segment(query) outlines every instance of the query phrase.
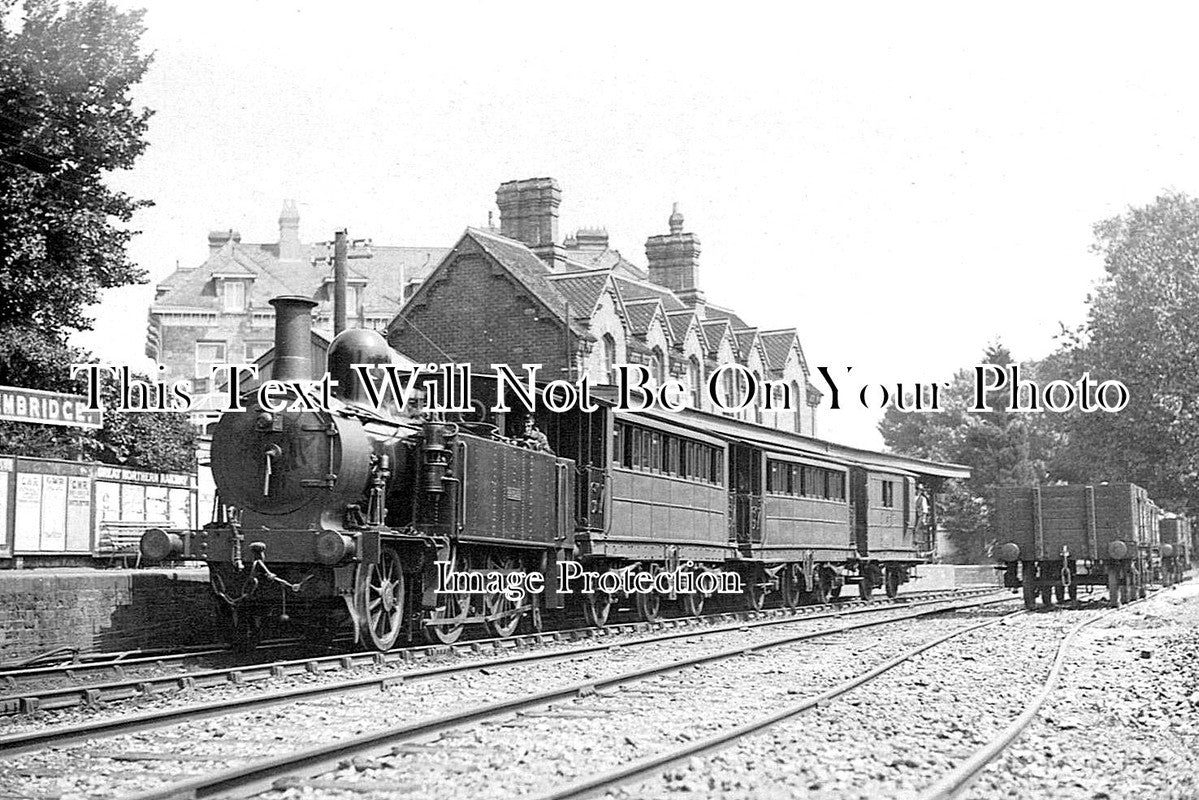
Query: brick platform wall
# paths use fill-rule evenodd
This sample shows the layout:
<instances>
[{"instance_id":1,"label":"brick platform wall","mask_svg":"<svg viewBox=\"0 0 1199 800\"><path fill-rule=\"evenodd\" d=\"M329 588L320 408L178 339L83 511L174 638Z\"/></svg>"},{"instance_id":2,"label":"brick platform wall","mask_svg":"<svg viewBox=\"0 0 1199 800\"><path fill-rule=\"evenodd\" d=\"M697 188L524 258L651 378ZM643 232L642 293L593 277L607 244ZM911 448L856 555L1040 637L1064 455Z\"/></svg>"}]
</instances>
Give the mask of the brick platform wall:
<instances>
[{"instance_id":1,"label":"brick platform wall","mask_svg":"<svg viewBox=\"0 0 1199 800\"><path fill-rule=\"evenodd\" d=\"M119 651L209 644L217 641L213 601L204 570L176 574L168 571L96 570L34 572L0 573L0 662L11 662L59 648L72 648L82 651Z\"/></svg>"}]
</instances>

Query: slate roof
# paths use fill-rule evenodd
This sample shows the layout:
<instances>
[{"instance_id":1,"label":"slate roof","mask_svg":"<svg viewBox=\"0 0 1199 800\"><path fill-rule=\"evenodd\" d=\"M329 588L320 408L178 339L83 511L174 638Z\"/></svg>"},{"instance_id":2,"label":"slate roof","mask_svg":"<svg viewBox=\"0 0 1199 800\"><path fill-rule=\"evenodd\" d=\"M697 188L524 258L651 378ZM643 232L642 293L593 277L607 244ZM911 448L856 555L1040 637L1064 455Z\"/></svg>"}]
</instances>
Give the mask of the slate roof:
<instances>
[{"instance_id":1,"label":"slate roof","mask_svg":"<svg viewBox=\"0 0 1199 800\"><path fill-rule=\"evenodd\" d=\"M643 335L647 333L655 318L660 312L661 304L655 297L641 300L625 301L626 318L630 329L635 335Z\"/></svg>"},{"instance_id":2,"label":"slate roof","mask_svg":"<svg viewBox=\"0 0 1199 800\"><path fill-rule=\"evenodd\" d=\"M550 281L570 304L573 316L577 318L589 319L603 293L609 284L609 273L606 269L586 272L562 273L549 276Z\"/></svg>"},{"instance_id":3,"label":"slate roof","mask_svg":"<svg viewBox=\"0 0 1199 800\"><path fill-rule=\"evenodd\" d=\"M706 307L706 315L708 319L719 318L727 319L731 322L734 329L749 329L754 327L746 322L736 314L730 310L709 304Z\"/></svg>"},{"instance_id":4,"label":"slate roof","mask_svg":"<svg viewBox=\"0 0 1199 800\"><path fill-rule=\"evenodd\" d=\"M613 274L613 278L621 295L627 303L645 299L658 299L666 311L682 310L688 308L669 289L651 283Z\"/></svg>"},{"instance_id":5,"label":"slate roof","mask_svg":"<svg viewBox=\"0 0 1199 800\"><path fill-rule=\"evenodd\" d=\"M159 296L153 303L158 307L218 309L220 302L214 281L214 275L242 275L252 278L247 299L251 307L268 308L267 300L282 294L314 297L334 271L326 259L330 252L324 245L303 245L303 259L296 261L279 261L277 244L253 244L230 240L197 267L177 270L158 284ZM443 247L403 247L371 246L367 258L354 257L348 260L349 279L366 281L362 299L364 310L368 313L396 312L403 302L405 282L425 279L450 250Z\"/></svg>"}]
</instances>

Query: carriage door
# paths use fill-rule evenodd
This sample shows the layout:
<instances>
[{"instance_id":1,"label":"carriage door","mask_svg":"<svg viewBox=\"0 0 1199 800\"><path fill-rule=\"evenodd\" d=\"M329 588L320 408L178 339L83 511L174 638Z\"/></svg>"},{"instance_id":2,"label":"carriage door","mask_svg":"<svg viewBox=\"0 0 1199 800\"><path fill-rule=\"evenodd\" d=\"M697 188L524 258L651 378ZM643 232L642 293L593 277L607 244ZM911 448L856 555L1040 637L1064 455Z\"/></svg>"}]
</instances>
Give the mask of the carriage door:
<instances>
[{"instance_id":1,"label":"carriage door","mask_svg":"<svg viewBox=\"0 0 1199 800\"><path fill-rule=\"evenodd\" d=\"M858 467L852 467L850 473L852 505L851 509L853 530L853 538L858 555L865 558L869 553L868 534L869 511L871 502L868 475L865 469Z\"/></svg>"},{"instance_id":2,"label":"carriage door","mask_svg":"<svg viewBox=\"0 0 1199 800\"><path fill-rule=\"evenodd\" d=\"M762 497L762 452L747 445L733 443L730 447L731 466L730 475L732 484L731 499L731 522L735 541L748 555L751 543L760 543L762 538L761 519Z\"/></svg>"}]
</instances>

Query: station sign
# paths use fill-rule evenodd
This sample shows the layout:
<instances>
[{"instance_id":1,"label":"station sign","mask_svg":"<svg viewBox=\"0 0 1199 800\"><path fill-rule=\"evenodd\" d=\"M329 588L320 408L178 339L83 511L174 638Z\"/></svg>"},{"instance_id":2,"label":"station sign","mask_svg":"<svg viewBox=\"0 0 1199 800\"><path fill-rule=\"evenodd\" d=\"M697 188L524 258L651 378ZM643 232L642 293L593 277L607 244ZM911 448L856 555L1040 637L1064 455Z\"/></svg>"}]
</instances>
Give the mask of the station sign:
<instances>
[{"instance_id":1,"label":"station sign","mask_svg":"<svg viewBox=\"0 0 1199 800\"><path fill-rule=\"evenodd\" d=\"M87 399L81 395L50 392L17 387L0 386L0 420L97 429L102 427L102 412L87 410Z\"/></svg>"}]
</instances>

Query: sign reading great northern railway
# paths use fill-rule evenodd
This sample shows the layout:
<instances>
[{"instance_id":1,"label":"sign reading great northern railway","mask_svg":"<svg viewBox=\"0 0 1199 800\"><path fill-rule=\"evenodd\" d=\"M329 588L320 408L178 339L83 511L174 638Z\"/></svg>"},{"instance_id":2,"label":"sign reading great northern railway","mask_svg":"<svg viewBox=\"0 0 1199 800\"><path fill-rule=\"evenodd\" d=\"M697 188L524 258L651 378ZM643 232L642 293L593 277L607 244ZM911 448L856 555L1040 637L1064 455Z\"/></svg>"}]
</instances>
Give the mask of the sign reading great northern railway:
<instances>
[{"instance_id":1,"label":"sign reading great northern railway","mask_svg":"<svg viewBox=\"0 0 1199 800\"><path fill-rule=\"evenodd\" d=\"M102 413L87 410L87 400L84 396L5 386L0 386L0 420L4 420L86 428L102 428Z\"/></svg>"}]
</instances>

